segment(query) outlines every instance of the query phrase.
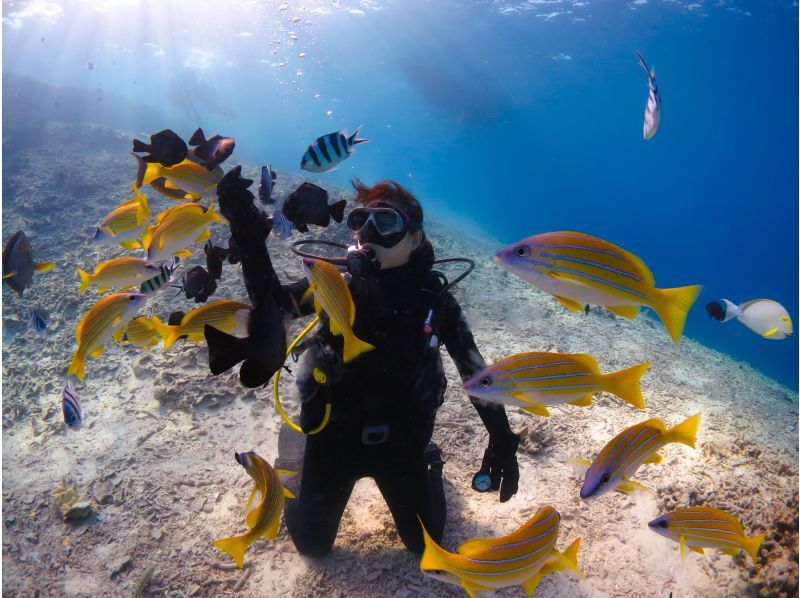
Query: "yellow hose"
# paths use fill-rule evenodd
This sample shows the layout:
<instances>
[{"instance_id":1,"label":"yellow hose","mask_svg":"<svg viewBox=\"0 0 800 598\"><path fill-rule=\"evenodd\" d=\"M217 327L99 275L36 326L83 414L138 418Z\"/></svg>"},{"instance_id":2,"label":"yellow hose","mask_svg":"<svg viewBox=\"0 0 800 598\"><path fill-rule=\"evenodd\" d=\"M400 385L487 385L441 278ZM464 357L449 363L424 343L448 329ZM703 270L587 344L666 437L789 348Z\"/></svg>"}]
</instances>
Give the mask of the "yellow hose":
<instances>
[{"instance_id":1,"label":"yellow hose","mask_svg":"<svg viewBox=\"0 0 800 598\"><path fill-rule=\"evenodd\" d=\"M282 407L279 397L279 381L282 368L279 368L275 374L274 385L274 398L277 411L288 426L297 432L301 433L305 433L300 426L291 421L288 415ZM287 349L286 357L288 357L296 346L319 321L319 316L316 316L309 324L294 340ZM329 421L331 410L331 403L326 403L324 416L320 425L306 434L310 435L315 434L323 430Z\"/></svg>"}]
</instances>

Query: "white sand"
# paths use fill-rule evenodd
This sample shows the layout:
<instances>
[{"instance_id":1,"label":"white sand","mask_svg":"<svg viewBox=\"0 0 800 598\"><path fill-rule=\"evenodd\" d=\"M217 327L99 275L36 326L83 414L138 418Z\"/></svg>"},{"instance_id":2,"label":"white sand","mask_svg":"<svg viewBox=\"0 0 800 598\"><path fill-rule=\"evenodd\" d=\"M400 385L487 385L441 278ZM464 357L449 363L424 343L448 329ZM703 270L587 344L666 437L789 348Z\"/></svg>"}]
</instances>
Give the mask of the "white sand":
<instances>
[{"instance_id":1,"label":"white sand","mask_svg":"<svg viewBox=\"0 0 800 598\"><path fill-rule=\"evenodd\" d=\"M420 574L417 558L404 550L385 505L371 480L360 481L346 511L332 555L316 562L298 556L284 528L275 542L258 541L247 553L244 572L232 569L229 558L211 545L214 539L244 530L241 512L250 488L249 477L234 460L233 451L254 450L274 461L280 420L272 404L272 387L254 392L240 387L235 370L215 378L208 375L206 347L180 341L166 354L160 347L148 353L110 343L100 359L87 362L87 385L79 387L86 424L78 431L64 429L60 406L63 377L72 355L75 324L100 295L93 291L78 297L76 267L88 267L125 251L91 246L88 239L100 218L124 197L135 170L127 152L131 138L97 129L50 126L45 145L17 151L14 137L4 141L3 241L21 227L30 235L36 259L57 261L60 269L38 276L21 301L8 288L3 289L3 595L127 595L149 564L156 567L149 595L334 596L463 596L463 591ZM426 227L439 257L465 255L479 260L475 271L456 292L487 361L525 350L592 353L607 373L647 360L653 364L641 383L648 407L639 412L611 395L599 394L592 407L555 409L549 419L511 412L512 427L522 434L520 493L503 505L494 494L480 495L468 487L479 464L488 438L461 387L452 362L444 356L450 385L434 438L444 450L449 515L443 545L450 550L470 536L507 534L543 505L552 504L562 515L559 549L581 536L579 560L585 579L555 573L543 579L536 596L669 596L797 595L798 395L747 366L685 338L674 345L659 322L646 316L628 322L597 308L587 316L567 312L550 298L492 264L498 242L434 219ZM657 492L627 497L614 492L586 505L578 498L579 478L558 461L569 456L593 457L618 431L653 416L673 425L696 412L702 413L697 449L668 444L662 464L642 466L635 478ZM646 522L666 510L697 503L717 506L737 515L750 535L768 531L757 575L748 556L731 557L713 550L680 558L677 545L649 531ZM54 510L54 493L64 478L96 506L96 513L80 524L64 524ZM269 239L279 277L288 282L303 276L297 260L281 241ZM239 269L226 265L215 299L246 297ZM50 310L47 340L37 338L23 315L33 305ZM161 315L195 306L166 292L144 310ZM279 173L276 190L281 198L304 179ZM205 261L200 244L179 273ZM149 192L154 214L171 201ZM292 403L291 377L283 375L284 397ZM228 237L218 225L214 239L219 244ZM521 587L498 595L523 596ZM245 173L254 177L259 169L246 166Z\"/></svg>"}]
</instances>

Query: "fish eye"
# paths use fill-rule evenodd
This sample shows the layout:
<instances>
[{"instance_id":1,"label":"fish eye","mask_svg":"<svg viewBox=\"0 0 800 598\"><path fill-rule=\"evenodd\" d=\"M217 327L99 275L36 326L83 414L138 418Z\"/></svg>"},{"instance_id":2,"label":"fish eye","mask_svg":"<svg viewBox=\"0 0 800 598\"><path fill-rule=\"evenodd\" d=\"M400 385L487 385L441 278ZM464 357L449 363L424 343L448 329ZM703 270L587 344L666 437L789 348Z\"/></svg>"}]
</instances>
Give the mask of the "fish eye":
<instances>
[{"instance_id":1,"label":"fish eye","mask_svg":"<svg viewBox=\"0 0 800 598\"><path fill-rule=\"evenodd\" d=\"M489 377L485 377L480 379L480 384L485 388L487 388L491 386L491 380Z\"/></svg>"},{"instance_id":2,"label":"fish eye","mask_svg":"<svg viewBox=\"0 0 800 598\"><path fill-rule=\"evenodd\" d=\"M668 524L666 520L660 520L658 524L660 527L666 529L668 526Z\"/></svg>"},{"instance_id":3,"label":"fish eye","mask_svg":"<svg viewBox=\"0 0 800 598\"><path fill-rule=\"evenodd\" d=\"M520 246L515 249L516 256L521 257L528 257L530 254L530 249L526 246Z\"/></svg>"},{"instance_id":4,"label":"fish eye","mask_svg":"<svg viewBox=\"0 0 800 598\"><path fill-rule=\"evenodd\" d=\"M600 484L603 485L607 483L608 483L610 477L608 473L604 473L600 478Z\"/></svg>"}]
</instances>

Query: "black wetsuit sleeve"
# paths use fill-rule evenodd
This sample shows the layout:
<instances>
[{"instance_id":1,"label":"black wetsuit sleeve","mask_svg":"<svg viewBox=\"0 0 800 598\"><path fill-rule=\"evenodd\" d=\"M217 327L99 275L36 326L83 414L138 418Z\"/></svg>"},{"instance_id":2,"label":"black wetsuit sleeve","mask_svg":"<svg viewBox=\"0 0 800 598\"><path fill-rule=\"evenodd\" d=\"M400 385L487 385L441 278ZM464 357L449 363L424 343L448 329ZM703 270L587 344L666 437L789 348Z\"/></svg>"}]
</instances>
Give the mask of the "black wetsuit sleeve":
<instances>
[{"instance_id":1,"label":"black wetsuit sleeve","mask_svg":"<svg viewBox=\"0 0 800 598\"><path fill-rule=\"evenodd\" d=\"M454 362L459 372L461 379L465 382L485 368L486 364L475 343L473 336L459 303L446 291L441 300L440 315L442 324L440 328L440 338ZM484 425L491 436L511 434L511 430L504 407L492 404L486 404L470 397L471 402L477 411Z\"/></svg>"}]
</instances>

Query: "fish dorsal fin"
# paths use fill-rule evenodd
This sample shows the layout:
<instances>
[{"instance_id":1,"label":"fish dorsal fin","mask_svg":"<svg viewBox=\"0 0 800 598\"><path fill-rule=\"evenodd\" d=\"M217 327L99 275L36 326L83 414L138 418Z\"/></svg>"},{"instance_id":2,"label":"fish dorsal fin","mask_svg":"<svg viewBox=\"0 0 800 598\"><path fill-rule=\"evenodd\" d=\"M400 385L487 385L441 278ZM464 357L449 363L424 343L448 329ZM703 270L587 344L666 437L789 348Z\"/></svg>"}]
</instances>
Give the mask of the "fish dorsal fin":
<instances>
[{"instance_id":1,"label":"fish dorsal fin","mask_svg":"<svg viewBox=\"0 0 800 598\"><path fill-rule=\"evenodd\" d=\"M639 312L639 307L634 305L632 306L605 306L607 309L616 315L628 319L635 319Z\"/></svg>"},{"instance_id":2,"label":"fish dorsal fin","mask_svg":"<svg viewBox=\"0 0 800 598\"><path fill-rule=\"evenodd\" d=\"M652 427L664 433L667 429L665 423L659 418L652 418L638 425L638 426L643 427Z\"/></svg>"},{"instance_id":3,"label":"fish dorsal fin","mask_svg":"<svg viewBox=\"0 0 800 598\"><path fill-rule=\"evenodd\" d=\"M585 367L593 373L600 374L601 372L596 360L592 354L569 354L568 358Z\"/></svg>"}]
</instances>

